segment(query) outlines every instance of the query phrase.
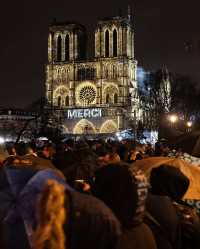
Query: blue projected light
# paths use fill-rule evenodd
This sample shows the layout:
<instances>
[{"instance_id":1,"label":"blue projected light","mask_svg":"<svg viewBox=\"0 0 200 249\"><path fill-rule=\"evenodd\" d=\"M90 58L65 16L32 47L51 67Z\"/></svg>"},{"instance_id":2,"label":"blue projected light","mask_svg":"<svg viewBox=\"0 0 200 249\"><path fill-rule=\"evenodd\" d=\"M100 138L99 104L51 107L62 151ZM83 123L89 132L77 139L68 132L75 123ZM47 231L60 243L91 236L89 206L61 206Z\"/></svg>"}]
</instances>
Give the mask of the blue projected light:
<instances>
[{"instance_id":1,"label":"blue projected light","mask_svg":"<svg viewBox=\"0 0 200 249\"><path fill-rule=\"evenodd\" d=\"M150 72L146 71L141 67L138 67L137 70L137 80L140 87L143 87L146 80L148 80L148 75L149 77Z\"/></svg>"}]
</instances>

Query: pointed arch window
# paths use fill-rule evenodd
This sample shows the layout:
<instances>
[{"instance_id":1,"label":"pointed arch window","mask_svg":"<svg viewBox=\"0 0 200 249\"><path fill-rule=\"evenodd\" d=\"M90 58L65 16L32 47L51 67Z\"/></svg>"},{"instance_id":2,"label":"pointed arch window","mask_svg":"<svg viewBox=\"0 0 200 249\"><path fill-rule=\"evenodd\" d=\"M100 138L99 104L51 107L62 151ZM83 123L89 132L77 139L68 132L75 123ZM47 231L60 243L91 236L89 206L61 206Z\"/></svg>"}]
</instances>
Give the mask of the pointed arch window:
<instances>
[{"instance_id":1,"label":"pointed arch window","mask_svg":"<svg viewBox=\"0 0 200 249\"><path fill-rule=\"evenodd\" d=\"M58 107L61 107L61 96L58 96L57 103Z\"/></svg>"},{"instance_id":2,"label":"pointed arch window","mask_svg":"<svg viewBox=\"0 0 200 249\"><path fill-rule=\"evenodd\" d=\"M60 35L59 35L57 39L57 61L61 61L62 55L62 39Z\"/></svg>"},{"instance_id":3,"label":"pointed arch window","mask_svg":"<svg viewBox=\"0 0 200 249\"><path fill-rule=\"evenodd\" d=\"M69 35L67 34L65 38L65 61L69 61Z\"/></svg>"},{"instance_id":4,"label":"pointed arch window","mask_svg":"<svg viewBox=\"0 0 200 249\"><path fill-rule=\"evenodd\" d=\"M69 97L68 94L65 98L65 106L69 106Z\"/></svg>"},{"instance_id":5,"label":"pointed arch window","mask_svg":"<svg viewBox=\"0 0 200 249\"><path fill-rule=\"evenodd\" d=\"M115 28L113 31L113 57L117 57L117 45L118 41L117 40L117 32Z\"/></svg>"},{"instance_id":6,"label":"pointed arch window","mask_svg":"<svg viewBox=\"0 0 200 249\"><path fill-rule=\"evenodd\" d=\"M115 104L118 103L118 96L116 92L114 95L114 102Z\"/></svg>"},{"instance_id":7,"label":"pointed arch window","mask_svg":"<svg viewBox=\"0 0 200 249\"><path fill-rule=\"evenodd\" d=\"M109 57L109 32L110 31L106 30L105 35L105 57Z\"/></svg>"},{"instance_id":8,"label":"pointed arch window","mask_svg":"<svg viewBox=\"0 0 200 249\"><path fill-rule=\"evenodd\" d=\"M109 104L110 100L110 95L108 93L106 96L106 104Z\"/></svg>"}]
</instances>

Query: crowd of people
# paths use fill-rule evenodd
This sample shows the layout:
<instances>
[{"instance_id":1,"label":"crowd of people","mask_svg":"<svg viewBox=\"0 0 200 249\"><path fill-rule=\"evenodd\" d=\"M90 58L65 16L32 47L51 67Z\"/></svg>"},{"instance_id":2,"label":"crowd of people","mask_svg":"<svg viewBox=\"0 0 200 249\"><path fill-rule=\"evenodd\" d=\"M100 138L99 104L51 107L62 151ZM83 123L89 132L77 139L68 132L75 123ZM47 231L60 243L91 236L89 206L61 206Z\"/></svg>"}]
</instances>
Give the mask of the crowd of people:
<instances>
[{"instance_id":1,"label":"crowd of people","mask_svg":"<svg viewBox=\"0 0 200 249\"><path fill-rule=\"evenodd\" d=\"M143 172L134 167L136 161L147 157L158 156L167 156L170 150L166 143L157 143L154 148L151 144L142 145L131 141L115 141L93 140L88 141L84 139L77 141L70 139L57 144L47 143L38 146L34 141L30 143L7 144L5 148L1 149L0 161L1 165L0 172L0 249L143 249L200 249L200 222L198 214L181 200L188 188L190 183L189 179L178 169L166 164L153 169L148 179Z\"/></svg>"}]
</instances>

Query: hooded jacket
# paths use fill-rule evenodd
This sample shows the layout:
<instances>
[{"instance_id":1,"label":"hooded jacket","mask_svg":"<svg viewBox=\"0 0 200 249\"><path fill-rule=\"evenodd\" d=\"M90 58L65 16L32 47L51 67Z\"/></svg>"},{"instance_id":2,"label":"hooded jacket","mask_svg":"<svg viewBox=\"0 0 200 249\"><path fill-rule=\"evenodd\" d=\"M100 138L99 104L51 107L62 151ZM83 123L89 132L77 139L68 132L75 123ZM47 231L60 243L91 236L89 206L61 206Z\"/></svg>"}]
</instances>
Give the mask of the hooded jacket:
<instances>
[{"instance_id":1,"label":"hooded jacket","mask_svg":"<svg viewBox=\"0 0 200 249\"><path fill-rule=\"evenodd\" d=\"M75 249L118 249L119 243L119 239L121 234L121 230L120 223L109 208L101 201L94 197L74 191L68 192L69 196L70 203L66 203L66 210L69 209L69 218L67 222L64 227L65 232L68 244L67 244L66 248Z\"/></svg>"},{"instance_id":2,"label":"hooded jacket","mask_svg":"<svg viewBox=\"0 0 200 249\"><path fill-rule=\"evenodd\" d=\"M152 194L154 194L164 196L169 196L172 200L176 201L180 201L181 199L185 194L189 186L189 181L188 177L183 174L179 169L168 165L160 165L162 166L152 169L152 170L150 178L151 189Z\"/></svg>"},{"instance_id":3,"label":"hooded jacket","mask_svg":"<svg viewBox=\"0 0 200 249\"><path fill-rule=\"evenodd\" d=\"M73 159L70 164L66 164L66 168L61 170L62 171L66 178L68 183L73 187L76 180L83 180L91 182L97 168L97 157L92 151L88 145L88 144L83 141L79 141L76 146L76 148L73 153Z\"/></svg>"},{"instance_id":4,"label":"hooded jacket","mask_svg":"<svg viewBox=\"0 0 200 249\"><path fill-rule=\"evenodd\" d=\"M143 223L143 219L145 211L145 201L147 196L148 188L147 190L148 185L146 179L142 173L138 171L134 171L128 164L117 164L115 165L108 165L103 168L99 169L96 174L96 178L95 183L93 188L93 192L96 196L104 201L113 211L119 220L122 226L122 235L120 241L120 249L130 249L134 248L141 249L152 249L157 248L151 231L148 226Z\"/></svg>"},{"instance_id":5,"label":"hooded jacket","mask_svg":"<svg viewBox=\"0 0 200 249\"><path fill-rule=\"evenodd\" d=\"M180 201L186 192L189 186L189 179L178 169L174 167L166 165L160 165L162 166L152 169L150 178L151 190L147 199L147 210L156 220L160 224L160 228L147 219L146 221L151 228L155 236L158 248L161 249L169 249L167 248L179 249L181 246L181 230L180 221L175 208L174 209L173 201Z\"/></svg>"}]
</instances>

